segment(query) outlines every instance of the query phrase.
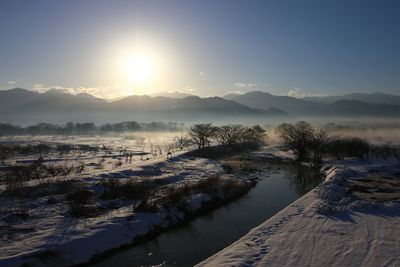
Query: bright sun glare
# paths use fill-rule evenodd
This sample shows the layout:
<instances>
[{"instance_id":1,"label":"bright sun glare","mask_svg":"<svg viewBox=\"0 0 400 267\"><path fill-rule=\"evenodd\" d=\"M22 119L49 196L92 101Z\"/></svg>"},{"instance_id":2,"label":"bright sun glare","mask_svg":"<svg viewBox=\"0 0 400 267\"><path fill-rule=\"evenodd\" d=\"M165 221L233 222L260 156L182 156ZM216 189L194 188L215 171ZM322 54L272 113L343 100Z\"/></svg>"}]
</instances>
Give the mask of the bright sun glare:
<instances>
[{"instance_id":1,"label":"bright sun glare","mask_svg":"<svg viewBox=\"0 0 400 267\"><path fill-rule=\"evenodd\" d=\"M154 73L154 69L153 64L150 58L145 56L146 55L135 55L127 58L123 66L126 77L128 80L136 85L143 85L147 83L151 80Z\"/></svg>"}]
</instances>

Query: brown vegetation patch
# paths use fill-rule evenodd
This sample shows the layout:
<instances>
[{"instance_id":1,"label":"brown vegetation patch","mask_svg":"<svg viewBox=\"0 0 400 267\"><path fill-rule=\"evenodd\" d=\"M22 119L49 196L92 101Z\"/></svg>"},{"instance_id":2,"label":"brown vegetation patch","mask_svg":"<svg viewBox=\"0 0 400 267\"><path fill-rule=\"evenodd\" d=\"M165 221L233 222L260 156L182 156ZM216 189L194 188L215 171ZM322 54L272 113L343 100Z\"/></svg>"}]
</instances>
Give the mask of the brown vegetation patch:
<instances>
[{"instance_id":1,"label":"brown vegetation patch","mask_svg":"<svg viewBox=\"0 0 400 267\"><path fill-rule=\"evenodd\" d=\"M351 193L359 198L367 200L385 201L396 200L400 200L400 181L397 177L383 176L375 175L368 178L362 179L358 179L350 180L349 186L349 190Z\"/></svg>"}]
</instances>

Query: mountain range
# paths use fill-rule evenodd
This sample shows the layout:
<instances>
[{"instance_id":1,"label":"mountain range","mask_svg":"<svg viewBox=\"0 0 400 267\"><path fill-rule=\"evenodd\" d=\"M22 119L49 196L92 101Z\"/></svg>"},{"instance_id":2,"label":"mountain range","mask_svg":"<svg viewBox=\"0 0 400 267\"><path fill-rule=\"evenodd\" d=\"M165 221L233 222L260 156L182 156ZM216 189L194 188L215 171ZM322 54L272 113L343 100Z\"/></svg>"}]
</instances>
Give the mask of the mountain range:
<instances>
[{"instance_id":1,"label":"mountain range","mask_svg":"<svg viewBox=\"0 0 400 267\"><path fill-rule=\"evenodd\" d=\"M306 97L302 99L310 101L317 103L327 104L331 104L343 100L352 100L364 102L372 104L381 104L400 105L400 96L396 95L378 92L368 94L366 93L353 93L340 96L335 96L313 97Z\"/></svg>"},{"instance_id":2,"label":"mountain range","mask_svg":"<svg viewBox=\"0 0 400 267\"><path fill-rule=\"evenodd\" d=\"M400 96L381 93L367 94L358 93L341 96L296 98L294 97L273 95L267 92L253 91L243 94L230 94L225 96L225 98L250 107L260 109L277 108L285 111L294 116L299 117L307 116L312 117L324 117L326 116L333 117L400 117Z\"/></svg>"},{"instance_id":3,"label":"mountain range","mask_svg":"<svg viewBox=\"0 0 400 267\"><path fill-rule=\"evenodd\" d=\"M243 94L230 94L223 97L208 97L202 98L194 95L184 94L177 92L153 95L134 95L110 101L84 93L74 95L67 92L55 89L42 93L19 88L0 91L0 122L26 123L41 122L52 122L63 123L69 121L111 122L128 120L147 121L181 121L185 122L208 121L216 122L221 121L260 121L270 118L294 118L299 119L306 117L400 117L400 96L381 93L365 94L358 93L341 96L294 98L296 97L272 95L266 92L254 91Z\"/></svg>"},{"instance_id":4,"label":"mountain range","mask_svg":"<svg viewBox=\"0 0 400 267\"><path fill-rule=\"evenodd\" d=\"M135 95L116 100L111 102L88 94L71 95L62 91L51 90L44 93L40 93L19 88L8 90L0 92L0 122L16 122L21 124L36 122L56 122L60 123L70 121L92 121L100 123L131 120L144 121L181 121L185 122L196 121L222 121L238 119L266 118L270 117L289 116L286 112L274 108L268 109L259 109L248 107L239 103L219 97L213 97L201 98L197 96L189 96L181 98L175 98L160 96Z\"/></svg>"}]
</instances>

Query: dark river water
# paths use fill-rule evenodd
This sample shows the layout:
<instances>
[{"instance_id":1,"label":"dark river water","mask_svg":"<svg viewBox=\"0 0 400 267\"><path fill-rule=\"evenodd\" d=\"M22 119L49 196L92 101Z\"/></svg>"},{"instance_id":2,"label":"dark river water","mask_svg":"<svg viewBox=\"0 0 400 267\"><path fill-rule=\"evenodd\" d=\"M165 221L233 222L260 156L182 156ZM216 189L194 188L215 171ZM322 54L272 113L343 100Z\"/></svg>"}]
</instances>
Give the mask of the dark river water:
<instances>
[{"instance_id":1,"label":"dark river water","mask_svg":"<svg viewBox=\"0 0 400 267\"><path fill-rule=\"evenodd\" d=\"M306 168L275 164L262 166L256 176L262 178L250 192L241 198L200 217L194 219L141 244L121 251L91 266L102 266L106 267L115 266L193 266L231 244L247 233L253 228L268 219L320 183L319 178Z\"/></svg>"}]
</instances>

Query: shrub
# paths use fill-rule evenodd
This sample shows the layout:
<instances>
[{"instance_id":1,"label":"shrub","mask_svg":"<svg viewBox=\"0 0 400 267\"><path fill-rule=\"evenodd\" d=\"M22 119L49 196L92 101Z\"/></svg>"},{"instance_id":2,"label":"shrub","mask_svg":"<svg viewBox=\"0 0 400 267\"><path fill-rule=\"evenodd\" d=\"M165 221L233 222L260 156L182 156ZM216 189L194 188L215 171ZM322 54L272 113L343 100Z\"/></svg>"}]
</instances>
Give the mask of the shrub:
<instances>
[{"instance_id":1,"label":"shrub","mask_svg":"<svg viewBox=\"0 0 400 267\"><path fill-rule=\"evenodd\" d=\"M66 196L66 200L67 200L69 206L69 210L72 215L78 217L86 216L90 214L90 210L88 206L89 201L92 199L95 194L93 191L86 189L81 189L79 190L71 193Z\"/></svg>"},{"instance_id":2,"label":"shrub","mask_svg":"<svg viewBox=\"0 0 400 267\"><path fill-rule=\"evenodd\" d=\"M57 203L56 199L52 196L50 196L47 201L47 204L51 204L49 205L56 204Z\"/></svg>"},{"instance_id":3,"label":"shrub","mask_svg":"<svg viewBox=\"0 0 400 267\"><path fill-rule=\"evenodd\" d=\"M0 162L2 165L6 165L6 160L12 156L13 150L10 148L6 146L2 145L0 145Z\"/></svg>"},{"instance_id":4,"label":"shrub","mask_svg":"<svg viewBox=\"0 0 400 267\"><path fill-rule=\"evenodd\" d=\"M157 210L158 208L158 204L156 199L152 198L147 198L149 199L142 200L139 205L137 205L134 209L135 211L140 212L153 212Z\"/></svg>"},{"instance_id":5,"label":"shrub","mask_svg":"<svg viewBox=\"0 0 400 267\"><path fill-rule=\"evenodd\" d=\"M114 164L114 168L118 168L119 167L123 165L121 164L123 164L121 160L117 160Z\"/></svg>"},{"instance_id":6,"label":"shrub","mask_svg":"<svg viewBox=\"0 0 400 267\"><path fill-rule=\"evenodd\" d=\"M361 159L365 157L368 157L370 152L370 146L368 142L359 138L341 138L333 141L329 146L326 152L334 156L339 160L344 158L345 157L355 157Z\"/></svg>"},{"instance_id":7,"label":"shrub","mask_svg":"<svg viewBox=\"0 0 400 267\"><path fill-rule=\"evenodd\" d=\"M120 181L113 179L105 179L101 181L104 191L100 198L104 199L114 199L118 198L135 199L142 199L147 198L155 184L151 182L147 181L139 181L133 178L125 181Z\"/></svg>"}]
</instances>

